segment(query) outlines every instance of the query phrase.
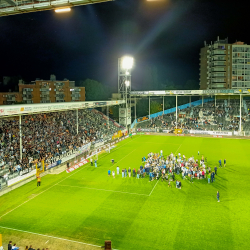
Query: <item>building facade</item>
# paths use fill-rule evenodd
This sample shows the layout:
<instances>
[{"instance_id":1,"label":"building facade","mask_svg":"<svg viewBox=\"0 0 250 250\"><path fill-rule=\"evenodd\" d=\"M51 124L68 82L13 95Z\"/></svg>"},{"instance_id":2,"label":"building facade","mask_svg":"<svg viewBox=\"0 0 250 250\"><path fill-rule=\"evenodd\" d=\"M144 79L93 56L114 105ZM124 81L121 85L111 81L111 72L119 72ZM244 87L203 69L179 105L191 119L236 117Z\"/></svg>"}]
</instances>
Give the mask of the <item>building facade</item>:
<instances>
[{"instance_id":1,"label":"building facade","mask_svg":"<svg viewBox=\"0 0 250 250\"><path fill-rule=\"evenodd\" d=\"M56 79L55 75L51 75L50 80L41 80L39 79L34 81L29 84L24 84L22 80L20 80L18 85L19 89L19 92L12 92L0 93L0 105L8 104L12 104L20 102L29 104L32 103L45 103L62 102L66 102L85 101L85 87L75 87L75 82L64 79L66 80L61 81Z\"/></svg>"},{"instance_id":2,"label":"building facade","mask_svg":"<svg viewBox=\"0 0 250 250\"><path fill-rule=\"evenodd\" d=\"M238 42L231 44L229 44L227 39L221 40L218 38L215 42L208 45L205 41L205 46L201 48L200 55L200 89L233 89L250 88L250 45L245 44L242 42Z\"/></svg>"}]
</instances>

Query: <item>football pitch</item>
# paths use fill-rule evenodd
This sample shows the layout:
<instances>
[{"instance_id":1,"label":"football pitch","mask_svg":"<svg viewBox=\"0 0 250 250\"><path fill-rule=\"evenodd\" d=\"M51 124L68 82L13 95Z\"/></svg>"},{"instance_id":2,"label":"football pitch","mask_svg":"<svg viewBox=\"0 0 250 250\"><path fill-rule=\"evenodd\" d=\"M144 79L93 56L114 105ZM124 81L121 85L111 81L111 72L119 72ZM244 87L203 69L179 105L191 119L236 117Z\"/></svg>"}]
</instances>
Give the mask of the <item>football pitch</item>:
<instances>
[{"instance_id":1,"label":"football pitch","mask_svg":"<svg viewBox=\"0 0 250 250\"><path fill-rule=\"evenodd\" d=\"M111 152L100 155L97 168L91 167L89 163L70 173L49 174L42 178L41 187L36 187L36 180L31 182L5 195L0 197L0 232L6 240L16 239L27 245L38 240L41 248L42 242L52 249L57 249L52 245L55 239L62 244L74 243L80 246L73 249L94 249L104 245L104 240L112 240L112 248L122 250L135 249L139 250L158 249L248 249L250 242L250 165L249 161L250 151L250 140L242 139L161 136L157 135L138 135L120 142ZM142 157L151 152L158 153L162 149L164 155L180 152L187 157L193 156L199 160L203 154L207 158L208 164L213 169L220 159L227 159L227 167L218 169L218 174L214 183L207 184L207 179L196 180L191 184L188 179L182 181L182 189L175 189L175 182L170 189L167 183L155 180L150 183L148 177L137 179L133 177L122 178L121 174L114 177L108 177L108 170L116 170L117 165L121 168L139 168ZM217 202L216 194L219 189L221 202ZM111 164L111 159L115 159L115 165ZM175 176L180 180L181 176Z\"/></svg>"}]
</instances>

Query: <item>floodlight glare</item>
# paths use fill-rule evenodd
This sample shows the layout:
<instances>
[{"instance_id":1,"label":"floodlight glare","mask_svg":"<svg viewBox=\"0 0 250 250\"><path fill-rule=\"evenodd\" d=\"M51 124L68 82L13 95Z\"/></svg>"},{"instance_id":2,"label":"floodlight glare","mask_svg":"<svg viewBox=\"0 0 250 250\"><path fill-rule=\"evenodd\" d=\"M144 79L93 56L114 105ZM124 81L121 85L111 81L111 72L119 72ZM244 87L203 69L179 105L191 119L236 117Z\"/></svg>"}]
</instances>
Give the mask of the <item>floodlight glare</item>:
<instances>
[{"instance_id":1,"label":"floodlight glare","mask_svg":"<svg viewBox=\"0 0 250 250\"><path fill-rule=\"evenodd\" d=\"M133 67L134 59L134 58L126 56L127 57L123 57L122 60L122 68L125 69L131 69Z\"/></svg>"},{"instance_id":2,"label":"floodlight glare","mask_svg":"<svg viewBox=\"0 0 250 250\"><path fill-rule=\"evenodd\" d=\"M58 13L67 12L71 11L71 8L67 7L68 8L63 8L55 9L55 12Z\"/></svg>"},{"instance_id":3,"label":"floodlight glare","mask_svg":"<svg viewBox=\"0 0 250 250\"><path fill-rule=\"evenodd\" d=\"M128 87L130 85L130 81L126 80L128 81L125 81L125 85Z\"/></svg>"}]
</instances>

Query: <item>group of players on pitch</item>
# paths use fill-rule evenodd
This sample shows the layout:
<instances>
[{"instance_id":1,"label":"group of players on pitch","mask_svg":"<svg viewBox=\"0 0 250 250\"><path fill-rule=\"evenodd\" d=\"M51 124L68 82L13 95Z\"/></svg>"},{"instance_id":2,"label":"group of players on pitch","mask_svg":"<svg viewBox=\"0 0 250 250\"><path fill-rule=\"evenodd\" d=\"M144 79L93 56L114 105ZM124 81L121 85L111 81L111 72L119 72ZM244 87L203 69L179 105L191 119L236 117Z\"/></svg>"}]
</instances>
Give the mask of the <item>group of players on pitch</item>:
<instances>
[{"instance_id":1,"label":"group of players on pitch","mask_svg":"<svg viewBox=\"0 0 250 250\"><path fill-rule=\"evenodd\" d=\"M176 179L175 176L181 174L183 179L189 179L192 184L194 178L198 179L202 179L207 178L209 183L215 181L215 175L217 175L217 168L216 166L212 172L211 167L206 167L205 164L206 159L202 156L200 162L193 157L187 158L179 152L177 156L172 153L164 158L162 149L159 153L154 153L150 152L147 156L142 158L142 164L138 170L129 168L128 169L124 168L121 172L122 174L122 178L131 177L142 178L149 177L149 181L158 180L161 178L162 181L168 181L168 187L171 187L171 181L176 181L176 188L181 188L181 181ZM111 176L112 175L115 179L115 174L120 175L120 169L118 165L115 171L108 170L108 175ZM226 165L226 159L224 159L224 168ZM219 160L219 166L221 166L221 160ZM114 164L114 160L112 159L112 163ZM198 155L200 154L198 150Z\"/></svg>"}]
</instances>

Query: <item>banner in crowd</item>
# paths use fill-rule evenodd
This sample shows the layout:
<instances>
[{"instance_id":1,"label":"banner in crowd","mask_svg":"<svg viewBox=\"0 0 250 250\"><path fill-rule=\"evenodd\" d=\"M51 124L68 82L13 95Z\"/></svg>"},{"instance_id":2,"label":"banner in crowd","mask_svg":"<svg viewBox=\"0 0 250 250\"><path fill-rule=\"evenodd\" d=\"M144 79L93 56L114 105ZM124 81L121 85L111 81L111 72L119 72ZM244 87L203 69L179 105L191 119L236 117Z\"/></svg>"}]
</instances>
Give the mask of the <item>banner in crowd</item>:
<instances>
[{"instance_id":1,"label":"banner in crowd","mask_svg":"<svg viewBox=\"0 0 250 250\"><path fill-rule=\"evenodd\" d=\"M114 139L122 137L123 135L121 130L117 131L119 132L114 133L113 137L112 135L112 140L114 140Z\"/></svg>"},{"instance_id":2,"label":"banner in crowd","mask_svg":"<svg viewBox=\"0 0 250 250\"><path fill-rule=\"evenodd\" d=\"M78 149L76 153L76 157L77 156L85 152L89 151L91 146L91 142L79 148Z\"/></svg>"},{"instance_id":3,"label":"banner in crowd","mask_svg":"<svg viewBox=\"0 0 250 250\"><path fill-rule=\"evenodd\" d=\"M90 161L86 159L83 160L71 167L67 169L66 170L67 173L69 173L82 166L88 163Z\"/></svg>"},{"instance_id":4,"label":"banner in crowd","mask_svg":"<svg viewBox=\"0 0 250 250\"><path fill-rule=\"evenodd\" d=\"M17 176L17 177L7 181L8 186L10 186L17 183L18 182L28 178L32 176L36 175L36 171L35 169L33 170L32 171L22 175Z\"/></svg>"},{"instance_id":5,"label":"banner in crowd","mask_svg":"<svg viewBox=\"0 0 250 250\"><path fill-rule=\"evenodd\" d=\"M52 168L56 166L61 164L62 162L62 160L57 160L59 161L56 161L47 166L46 170L47 168L47 170Z\"/></svg>"},{"instance_id":6,"label":"banner in crowd","mask_svg":"<svg viewBox=\"0 0 250 250\"><path fill-rule=\"evenodd\" d=\"M196 130L190 130L190 133L193 134L200 134L215 135L221 135L228 136L232 136L232 132L222 131L212 131Z\"/></svg>"},{"instance_id":7,"label":"banner in crowd","mask_svg":"<svg viewBox=\"0 0 250 250\"><path fill-rule=\"evenodd\" d=\"M155 132L156 130L155 129L147 128L140 128L136 130L139 132Z\"/></svg>"},{"instance_id":8,"label":"banner in crowd","mask_svg":"<svg viewBox=\"0 0 250 250\"><path fill-rule=\"evenodd\" d=\"M139 118L138 117L137 122L140 122L148 120L150 118L147 116L143 116L145 117Z\"/></svg>"},{"instance_id":9,"label":"banner in crowd","mask_svg":"<svg viewBox=\"0 0 250 250\"><path fill-rule=\"evenodd\" d=\"M163 133L169 133L171 131L169 130L162 130Z\"/></svg>"}]
</instances>

